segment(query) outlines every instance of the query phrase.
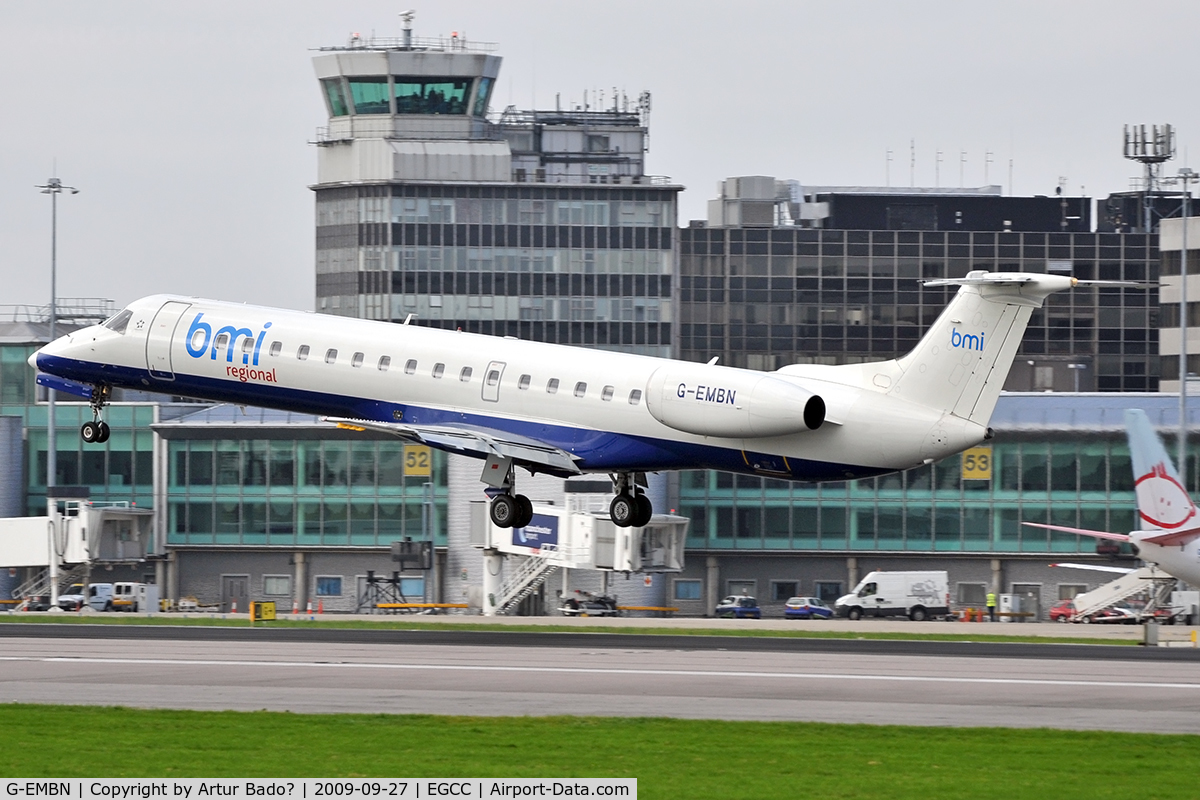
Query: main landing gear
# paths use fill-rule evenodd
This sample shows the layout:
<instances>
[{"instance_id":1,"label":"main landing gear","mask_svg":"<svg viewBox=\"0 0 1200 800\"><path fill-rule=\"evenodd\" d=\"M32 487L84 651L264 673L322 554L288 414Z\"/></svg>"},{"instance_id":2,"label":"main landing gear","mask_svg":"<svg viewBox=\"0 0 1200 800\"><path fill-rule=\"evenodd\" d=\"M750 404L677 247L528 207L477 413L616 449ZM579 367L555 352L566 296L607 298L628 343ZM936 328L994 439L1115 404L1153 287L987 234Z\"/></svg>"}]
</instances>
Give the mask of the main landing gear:
<instances>
[{"instance_id":1,"label":"main landing gear","mask_svg":"<svg viewBox=\"0 0 1200 800\"><path fill-rule=\"evenodd\" d=\"M495 496L492 500L489 513L493 523L502 528L524 528L532 521L533 513L532 503L525 495L504 493Z\"/></svg>"},{"instance_id":2,"label":"main landing gear","mask_svg":"<svg viewBox=\"0 0 1200 800\"><path fill-rule=\"evenodd\" d=\"M653 514L653 508L650 500L635 483L633 473L618 473L613 479L617 493L610 505L610 517L613 523L619 527L642 527L649 523Z\"/></svg>"},{"instance_id":3,"label":"main landing gear","mask_svg":"<svg viewBox=\"0 0 1200 800\"><path fill-rule=\"evenodd\" d=\"M532 502L525 496L515 493L515 467L511 458L491 456L485 462L483 474L480 480L489 485L487 493L492 499L489 510L491 521L499 528L524 528L532 522L533 512Z\"/></svg>"},{"instance_id":4,"label":"main landing gear","mask_svg":"<svg viewBox=\"0 0 1200 800\"><path fill-rule=\"evenodd\" d=\"M111 431L109 425L101 419L103 408L111 398L111 387L102 385L94 388L90 401L93 414L93 421L84 423L81 428L81 437L85 443L104 443L109 439Z\"/></svg>"}]
</instances>

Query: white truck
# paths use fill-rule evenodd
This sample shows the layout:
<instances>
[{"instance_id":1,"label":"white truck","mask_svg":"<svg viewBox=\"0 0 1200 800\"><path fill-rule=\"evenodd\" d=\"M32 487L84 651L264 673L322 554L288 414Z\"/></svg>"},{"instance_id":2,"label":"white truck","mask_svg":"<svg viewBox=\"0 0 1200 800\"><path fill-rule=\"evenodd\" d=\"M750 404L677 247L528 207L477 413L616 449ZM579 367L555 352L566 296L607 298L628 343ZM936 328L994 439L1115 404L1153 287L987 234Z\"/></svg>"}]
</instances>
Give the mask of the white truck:
<instances>
[{"instance_id":1,"label":"white truck","mask_svg":"<svg viewBox=\"0 0 1200 800\"><path fill-rule=\"evenodd\" d=\"M152 613L159 611L159 589L156 585L133 582L117 582L115 583L92 583L87 586L87 604L93 611L118 611Z\"/></svg>"},{"instance_id":2,"label":"white truck","mask_svg":"<svg viewBox=\"0 0 1200 800\"><path fill-rule=\"evenodd\" d=\"M867 574L850 593L839 598L835 605L835 612L854 621L864 616L907 616L910 620L918 621L949 614L948 575L946 571L874 571Z\"/></svg>"}]
</instances>

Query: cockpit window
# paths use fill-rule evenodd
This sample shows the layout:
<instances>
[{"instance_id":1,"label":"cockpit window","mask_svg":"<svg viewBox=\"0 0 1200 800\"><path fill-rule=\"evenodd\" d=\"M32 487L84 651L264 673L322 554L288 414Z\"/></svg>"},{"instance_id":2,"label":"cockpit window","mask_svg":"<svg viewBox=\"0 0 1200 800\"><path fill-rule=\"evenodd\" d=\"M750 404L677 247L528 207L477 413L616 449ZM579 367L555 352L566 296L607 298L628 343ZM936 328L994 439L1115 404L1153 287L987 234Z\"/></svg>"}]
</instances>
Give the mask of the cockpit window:
<instances>
[{"instance_id":1,"label":"cockpit window","mask_svg":"<svg viewBox=\"0 0 1200 800\"><path fill-rule=\"evenodd\" d=\"M120 334L124 334L133 312L129 309L125 309L102 324L103 326Z\"/></svg>"}]
</instances>

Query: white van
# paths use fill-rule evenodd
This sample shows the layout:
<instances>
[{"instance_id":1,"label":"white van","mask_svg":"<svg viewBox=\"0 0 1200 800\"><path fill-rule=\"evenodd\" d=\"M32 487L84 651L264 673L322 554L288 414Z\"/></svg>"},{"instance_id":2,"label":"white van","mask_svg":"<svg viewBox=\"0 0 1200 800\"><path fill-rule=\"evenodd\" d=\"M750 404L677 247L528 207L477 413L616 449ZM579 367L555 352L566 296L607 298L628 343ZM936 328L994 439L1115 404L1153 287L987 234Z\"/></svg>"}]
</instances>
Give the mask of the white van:
<instances>
[{"instance_id":1,"label":"white van","mask_svg":"<svg viewBox=\"0 0 1200 800\"><path fill-rule=\"evenodd\" d=\"M835 610L838 615L856 620L864 616L906 616L916 622L936 616L943 616L949 613L948 575L946 571L874 571L867 574L852 591L837 600Z\"/></svg>"},{"instance_id":2,"label":"white van","mask_svg":"<svg viewBox=\"0 0 1200 800\"><path fill-rule=\"evenodd\" d=\"M87 605L96 611L159 612L159 596L158 587L152 584L133 582L117 582L115 583L94 583L88 585L87 596Z\"/></svg>"}]
</instances>

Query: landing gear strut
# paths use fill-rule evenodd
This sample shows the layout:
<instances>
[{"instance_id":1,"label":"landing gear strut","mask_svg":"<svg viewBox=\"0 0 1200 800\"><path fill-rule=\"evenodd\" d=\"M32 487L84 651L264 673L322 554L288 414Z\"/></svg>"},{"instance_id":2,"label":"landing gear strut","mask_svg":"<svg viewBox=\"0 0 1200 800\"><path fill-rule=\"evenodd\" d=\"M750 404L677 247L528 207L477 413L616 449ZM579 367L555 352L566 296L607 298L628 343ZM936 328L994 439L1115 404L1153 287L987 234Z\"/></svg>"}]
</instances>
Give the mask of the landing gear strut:
<instances>
[{"instance_id":1,"label":"landing gear strut","mask_svg":"<svg viewBox=\"0 0 1200 800\"><path fill-rule=\"evenodd\" d=\"M85 443L104 443L109 439L111 431L109 426L102 418L102 412L104 407L108 402L111 396L111 387L104 385L94 387L90 401L93 415L93 421L84 423L81 428L81 437Z\"/></svg>"},{"instance_id":2,"label":"landing gear strut","mask_svg":"<svg viewBox=\"0 0 1200 800\"><path fill-rule=\"evenodd\" d=\"M635 484L634 477L631 473L620 473L613 477L617 493L610 505L610 518L617 527L642 527L649 523L653 514L652 502Z\"/></svg>"},{"instance_id":3,"label":"landing gear strut","mask_svg":"<svg viewBox=\"0 0 1200 800\"><path fill-rule=\"evenodd\" d=\"M491 456L485 463L482 480L491 487L487 490L492 499L489 512L492 523L501 528L524 528L532 522L533 512L532 503L526 496L514 493L515 485L515 467L510 458Z\"/></svg>"}]
</instances>

